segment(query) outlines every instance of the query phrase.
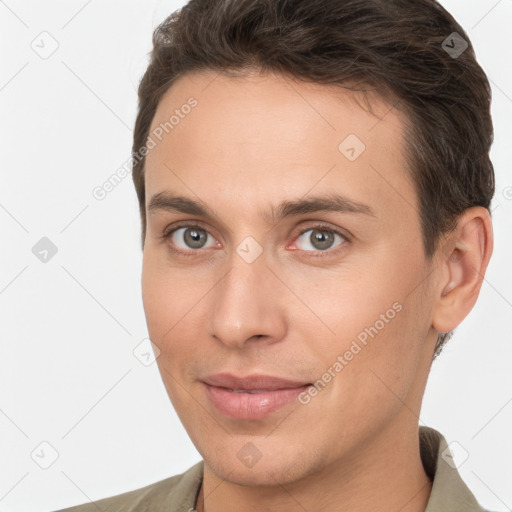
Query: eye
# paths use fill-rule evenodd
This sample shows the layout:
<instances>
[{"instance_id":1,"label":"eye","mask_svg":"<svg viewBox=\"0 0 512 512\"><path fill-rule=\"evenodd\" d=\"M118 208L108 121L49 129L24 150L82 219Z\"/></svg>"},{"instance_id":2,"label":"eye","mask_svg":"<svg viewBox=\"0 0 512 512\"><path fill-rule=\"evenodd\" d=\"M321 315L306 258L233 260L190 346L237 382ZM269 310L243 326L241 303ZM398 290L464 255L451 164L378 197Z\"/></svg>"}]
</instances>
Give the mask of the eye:
<instances>
[{"instance_id":1,"label":"eye","mask_svg":"<svg viewBox=\"0 0 512 512\"><path fill-rule=\"evenodd\" d=\"M204 229L198 226L186 226L176 229L174 229L164 236L171 240L172 244L178 247L178 250L202 249L216 246L216 240ZM211 239L210 245L206 245L209 238Z\"/></svg>"},{"instance_id":2,"label":"eye","mask_svg":"<svg viewBox=\"0 0 512 512\"><path fill-rule=\"evenodd\" d=\"M184 256L190 256L197 255L201 249L220 247L221 245L209 232L208 230L196 224L186 224L168 230L163 234L162 238L170 241L169 246L170 250ZM298 235L295 243L298 249L311 253L311 256L322 256L331 254L337 252L336 250L329 250L339 246L343 246L350 241L345 235L329 226L317 225L304 230Z\"/></svg>"},{"instance_id":3,"label":"eye","mask_svg":"<svg viewBox=\"0 0 512 512\"><path fill-rule=\"evenodd\" d=\"M298 242L302 243L302 247L299 246L300 249L308 251L319 251L324 252L332 248L337 239L339 243L333 247L336 247L343 244L347 239L340 233L331 229L324 228L320 226L317 226L301 232L297 239Z\"/></svg>"}]
</instances>

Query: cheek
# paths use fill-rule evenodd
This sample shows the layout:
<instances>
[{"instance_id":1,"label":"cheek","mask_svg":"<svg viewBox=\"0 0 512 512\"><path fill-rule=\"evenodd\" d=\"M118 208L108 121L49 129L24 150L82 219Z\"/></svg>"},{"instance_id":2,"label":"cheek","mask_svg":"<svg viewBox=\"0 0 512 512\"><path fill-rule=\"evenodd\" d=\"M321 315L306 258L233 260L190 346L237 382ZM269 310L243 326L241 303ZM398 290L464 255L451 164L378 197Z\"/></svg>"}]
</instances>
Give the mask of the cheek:
<instances>
[{"instance_id":1,"label":"cheek","mask_svg":"<svg viewBox=\"0 0 512 512\"><path fill-rule=\"evenodd\" d=\"M400 299L403 295L394 283L383 283L383 276L389 276L389 272L379 270L375 262L366 266L361 262L357 265L345 265L336 270L310 269L306 272L292 269L286 274L282 274L282 278L294 292L298 300L292 297L290 303L295 305L288 310L291 328L308 329L307 339L316 340L309 345L323 356L319 359L325 360L325 355L333 356L348 349L352 340L359 340L362 345L377 332L384 334L392 323L396 322L401 308ZM289 291L283 288L282 293L290 295Z\"/></svg>"},{"instance_id":2,"label":"cheek","mask_svg":"<svg viewBox=\"0 0 512 512\"><path fill-rule=\"evenodd\" d=\"M399 396L404 397L413 378L422 349L423 336L428 328L428 312L424 311L425 307L418 276L421 272L421 258L415 262L412 256L407 264L391 250L370 262L361 258L358 264L328 275L325 271L305 275L292 272L286 277L291 287L308 307L310 311L299 305L292 316L293 324L302 330L301 337L306 340L307 350L321 375L326 371L336 375L332 391L336 400L344 401L347 395L360 398L359 404L370 401L378 407L383 394L395 400L387 385ZM305 318L311 319L307 324Z\"/></svg>"},{"instance_id":3,"label":"cheek","mask_svg":"<svg viewBox=\"0 0 512 512\"><path fill-rule=\"evenodd\" d=\"M176 296L171 287L165 274L159 271L158 267L153 259L149 256L147 250L144 253L141 284L142 288L142 299L149 333L152 340L160 346L161 341L166 329L169 329L172 325L174 308L174 304Z\"/></svg>"},{"instance_id":4,"label":"cheek","mask_svg":"<svg viewBox=\"0 0 512 512\"><path fill-rule=\"evenodd\" d=\"M170 267L165 258L158 254L152 253L150 249L146 249L144 253L141 284L142 288L142 299L149 332L154 338L154 342L165 342L168 336L172 336L172 332L186 324L186 318L188 314L193 314L193 309L199 302L206 291L204 281L193 274Z\"/></svg>"},{"instance_id":5,"label":"cheek","mask_svg":"<svg viewBox=\"0 0 512 512\"><path fill-rule=\"evenodd\" d=\"M165 385L172 400L175 392L179 392L181 387L175 379L181 384L192 379L195 363L200 364L204 355L204 346L200 345L204 337L204 325L203 318L209 291L213 285L212 279L203 274L172 267L165 258L158 254L152 255L149 251L144 253L141 285L144 309L149 336L159 349L160 353L157 362Z\"/></svg>"}]
</instances>

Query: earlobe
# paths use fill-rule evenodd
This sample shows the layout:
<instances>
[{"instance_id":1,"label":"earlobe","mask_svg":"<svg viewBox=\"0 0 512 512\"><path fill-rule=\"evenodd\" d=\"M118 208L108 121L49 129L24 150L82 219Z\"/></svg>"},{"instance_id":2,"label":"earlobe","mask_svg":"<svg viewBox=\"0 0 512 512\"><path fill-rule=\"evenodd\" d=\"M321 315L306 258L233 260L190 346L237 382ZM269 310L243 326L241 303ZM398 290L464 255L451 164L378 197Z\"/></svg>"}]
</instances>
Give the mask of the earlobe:
<instances>
[{"instance_id":1,"label":"earlobe","mask_svg":"<svg viewBox=\"0 0 512 512\"><path fill-rule=\"evenodd\" d=\"M467 210L461 216L454 231L447 238L441 249L445 254L439 257L438 268L439 266L438 297L433 311L432 326L439 332L448 332L456 328L469 313L474 306L481 288L485 272L492 253L493 243L492 225L489 213L484 207L474 207Z\"/></svg>"}]
</instances>

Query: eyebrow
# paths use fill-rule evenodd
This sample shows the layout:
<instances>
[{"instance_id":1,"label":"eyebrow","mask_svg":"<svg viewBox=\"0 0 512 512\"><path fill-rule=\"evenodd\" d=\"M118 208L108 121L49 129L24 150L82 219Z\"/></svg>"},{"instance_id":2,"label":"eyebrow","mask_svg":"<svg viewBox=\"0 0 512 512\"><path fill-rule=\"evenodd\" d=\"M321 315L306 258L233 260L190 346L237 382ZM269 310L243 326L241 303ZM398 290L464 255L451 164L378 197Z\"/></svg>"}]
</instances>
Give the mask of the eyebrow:
<instances>
[{"instance_id":1,"label":"eyebrow","mask_svg":"<svg viewBox=\"0 0 512 512\"><path fill-rule=\"evenodd\" d=\"M330 211L339 213L354 214L359 214L376 217L374 210L368 205L353 201L342 195L334 193L324 194L326 195L313 196L307 199L285 200L276 207L271 206L270 213L264 213L263 216L266 221L270 223L288 217L324 211ZM206 205L202 203L183 196L175 195L167 191L163 191L153 195L148 205L148 212L164 211L174 213L181 213L185 214L211 218L218 217L213 210Z\"/></svg>"}]
</instances>

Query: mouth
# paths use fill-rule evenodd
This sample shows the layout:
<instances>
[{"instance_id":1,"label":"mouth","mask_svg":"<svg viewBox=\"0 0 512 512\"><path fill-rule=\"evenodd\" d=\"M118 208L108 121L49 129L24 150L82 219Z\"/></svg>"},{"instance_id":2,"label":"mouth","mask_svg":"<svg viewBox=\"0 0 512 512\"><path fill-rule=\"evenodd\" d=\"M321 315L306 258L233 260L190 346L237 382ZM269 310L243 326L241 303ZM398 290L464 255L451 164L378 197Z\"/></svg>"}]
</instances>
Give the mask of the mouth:
<instances>
[{"instance_id":1,"label":"mouth","mask_svg":"<svg viewBox=\"0 0 512 512\"><path fill-rule=\"evenodd\" d=\"M242 389L238 389L222 388L235 393L248 393L252 394L268 392L270 390L262 390Z\"/></svg>"},{"instance_id":2,"label":"mouth","mask_svg":"<svg viewBox=\"0 0 512 512\"><path fill-rule=\"evenodd\" d=\"M261 419L281 409L294 400L312 384L301 381L295 381L267 375L252 375L244 377L238 377L231 374L223 373L208 376L202 380L207 396L212 404L221 414L234 419L253 420Z\"/></svg>"}]
</instances>

